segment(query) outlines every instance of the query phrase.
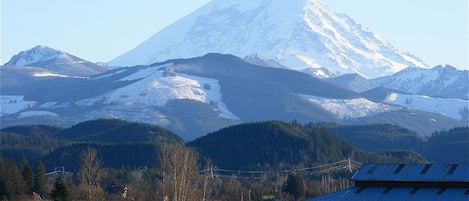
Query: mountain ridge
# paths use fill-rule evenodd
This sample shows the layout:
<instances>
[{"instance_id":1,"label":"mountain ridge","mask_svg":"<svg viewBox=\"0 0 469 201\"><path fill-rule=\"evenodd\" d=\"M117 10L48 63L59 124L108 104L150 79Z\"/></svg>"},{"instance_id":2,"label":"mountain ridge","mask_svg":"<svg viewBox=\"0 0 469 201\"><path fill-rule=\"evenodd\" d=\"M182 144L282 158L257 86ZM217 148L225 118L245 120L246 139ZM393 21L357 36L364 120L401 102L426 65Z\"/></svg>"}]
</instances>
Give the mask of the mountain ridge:
<instances>
[{"instance_id":1,"label":"mountain ridge","mask_svg":"<svg viewBox=\"0 0 469 201\"><path fill-rule=\"evenodd\" d=\"M191 140L219 128L248 121L280 120L285 121L297 120L301 122L320 121L347 122L356 124L358 120L370 121L377 115L384 123L405 124L407 128L417 130L422 135L429 135L434 131L462 125L459 117L455 119L431 112L423 113L407 109L405 105L394 105L381 100L376 101L368 99L358 93L339 87L324 80L301 72L288 69L257 65L238 57L228 54L211 53L201 57L182 59L174 59L159 63L114 69L101 74L88 77L37 77L24 67L3 67L9 70L2 70L1 98L2 102L1 118L2 126L36 123L47 123L52 122L56 125L70 125L74 122L90 120L98 118L116 118L159 125L181 134L185 140ZM430 122L432 126L424 126Z\"/></svg>"},{"instance_id":2,"label":"mountain ridge","mask_svg":"<svg viewBox=\"0 0 469 201\"><path fill-rule=\"evenodd\" d=\"M385 87L412 94L425 95L437 97L457 98L462 99L469 100L469 70L459 70L452 66L448 65L443 66L439 65L430 69L426 69L415 67L411 67L403 70L392 75L379 78L372 80L372 83L376 85Z\"/></svg>"}]
</instances>

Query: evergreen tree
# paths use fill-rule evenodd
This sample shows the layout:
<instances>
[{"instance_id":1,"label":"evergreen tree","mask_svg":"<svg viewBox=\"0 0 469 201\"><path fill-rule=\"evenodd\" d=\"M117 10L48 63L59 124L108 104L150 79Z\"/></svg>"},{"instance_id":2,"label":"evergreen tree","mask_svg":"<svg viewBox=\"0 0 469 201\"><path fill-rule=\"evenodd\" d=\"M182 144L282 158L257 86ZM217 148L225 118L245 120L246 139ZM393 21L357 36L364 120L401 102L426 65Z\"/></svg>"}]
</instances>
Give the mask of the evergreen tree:
<instances>
[{"instance_id":1,"label":"evergreen tree","mask_svg":"<svg viewBox=\"0 0 469 201\"><path fill-rule=\"evenodd\" d=\"M15 161L2 158L0 154L0 200L17 200L17 197L21 195L25 192L25 185L23 180L19 169L15 162Z\"/></svg>"},{"instance_id":2,"label":"evergreen tree","mask_svg":"<svg viewBox=\"0 0 469 201\"><path fill-rule=\"evenodd\" d=\"M54 189L51 194L52 197L54 201L70 201L69 195L70 195L66 185L64 181L60 176L55 182L54 185Z\"/></svg>"},{"instance_id":3,"label":"evergreen tree","mask_svg":"<svg viewBox=\"0 0 469 201\"><path fill-rule=\"evenodd\" d=\"M43 195L46 191L46 173L45 168L42 162L43 161L37 161L35 168L35 171L33 183L33 191L41 195Z\"/></svg>"},{"instance_id":4,"label":"evergreen tree","mask_svg":"<svg viewBox=\"0 0 469 201\"><path fill-rule=\"evenodd\" d=\"M33 184L34 178L33 173L31 167L30 167L25 155L23 155L21 163L21 174L26 185L26 189L28 193L31 193L33 189Z\"/></svg>"},{"instance_id":5,"label":"evergreen tree","mask_svg":"<svg viewBox=\"0 0 469 201\"><path fill-rule=\"evenodd\" d=\"M305 195L305 189L304 182L302 178L295 174L290 174L288 177L288 178L284 187L283 192L287 193L293 196L297 200Z\"/></svg>"}]
</instances>

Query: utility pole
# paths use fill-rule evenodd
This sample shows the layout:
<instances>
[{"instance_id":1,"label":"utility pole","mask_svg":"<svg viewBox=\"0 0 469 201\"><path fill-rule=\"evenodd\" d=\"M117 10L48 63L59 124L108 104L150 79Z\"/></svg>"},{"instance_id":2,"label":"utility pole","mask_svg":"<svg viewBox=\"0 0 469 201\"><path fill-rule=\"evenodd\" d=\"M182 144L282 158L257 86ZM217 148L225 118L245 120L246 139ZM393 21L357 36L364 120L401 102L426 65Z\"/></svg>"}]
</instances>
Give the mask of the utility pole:
<instances>
[{"instance_id":1,"label":"utility pole","mask_svg":"<svg viewBox=\"0 0 469 201\"><path fill-rule=\"evenodd\" d=\"M352 172L352 168L351 159L352 158L348 157L348 168L350 172L351 174Z\"/></svg>"}]
</instances>

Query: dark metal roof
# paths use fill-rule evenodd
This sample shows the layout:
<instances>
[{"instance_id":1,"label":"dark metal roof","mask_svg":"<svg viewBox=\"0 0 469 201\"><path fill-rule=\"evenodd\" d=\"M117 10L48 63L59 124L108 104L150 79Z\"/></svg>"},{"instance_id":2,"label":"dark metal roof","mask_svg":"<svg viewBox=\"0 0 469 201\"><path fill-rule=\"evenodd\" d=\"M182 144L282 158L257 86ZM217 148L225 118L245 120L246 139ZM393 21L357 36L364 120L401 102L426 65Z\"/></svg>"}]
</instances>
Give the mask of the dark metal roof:
<instances>
[{"instance_id":1,"label":"dark metal roof","mask_svg":"<svg viewBox=\"0 0 469 201\"><path fill-rule=\"evenodd\" d=\"M361 187L354 187L334 193L323 196L317 198L313 198L305 201L338 201L336 200L345 201L361 201L365 200L376 201L378 200L383 201L399 201L403 200L410 201L469 201L469 196L468 194L469 188L446 188L448 189L440 188L395 188L373 187L367 187L362 189Z\"/></svg>"},{"instance_id":2,"label":"dark metal roof","mask_svg":"<svg viewBox=\"0 0 469 201\"><path fill-rule=\"evenodd\" d=\"M426 182L469 182L469 166L460 164L365 164L352 176L352 180L357 181L397 181L395 182L403 181Z\"/></svg>"},{"instance_id":3,"label":"dark metal roof","mask_svg":"<svg viewBox=\"0 0 469 201\"><path fill-rule=\"evenodd\" d=\"M351 188L316 198L306 200L309 201L331 201L335 200L348 201L378 200L389 201L403 200L410 201L420 201L424 200L441 201L469 201L469 166L459 164L364 164L352 177L356 187Z\"/></svg>"}]
</instances>

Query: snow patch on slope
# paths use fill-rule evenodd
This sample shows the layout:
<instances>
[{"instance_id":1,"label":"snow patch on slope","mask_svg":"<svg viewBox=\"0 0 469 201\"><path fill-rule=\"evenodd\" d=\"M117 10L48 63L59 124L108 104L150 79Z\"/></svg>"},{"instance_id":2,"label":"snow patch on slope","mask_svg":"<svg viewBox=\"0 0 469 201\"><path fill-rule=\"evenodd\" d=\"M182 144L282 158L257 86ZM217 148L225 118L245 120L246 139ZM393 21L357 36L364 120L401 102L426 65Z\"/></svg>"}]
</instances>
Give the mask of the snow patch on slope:
<instances>
[{"instance_id":1,"label":"snow patch on slope","mask_svg":"<svg viewBox=\"0 0 469 201\"><path fill-rule=\"evenodd\" d=\"M28 101L24 100L24 96L10 95L0 95L0 117L5 115L12 114L16 113L34 106L36 105L36 101Z\"/></svg>"},{"instance_id":2,"label":"snow patch on slope","mask_svg":"<svg viewBox=\"0 0 469 201\"><path fill-rule=\"evenodd\" d=\"M463 119L468 117L469 100L456 99L450 98L441 98L433 97L418 95L412 95L396 93L391 93L385 100L386 103L398 105L408 108L408 109L424 111L436 113L456 119Z\"/></svg>"},{"instance_id":3,"label":"snow patch on slope","mask_svg":"<svg viewBox=\"0 0 469 201\"><path fill-rule=\"evenodd\" d=\"M33 77L48 77L65 78L79 78L84 79L88 77L76 76L72 76L55 73L49 72L37 72L33 74Z\"/></svg>"},{"instance_id":4,"label":"snow patch on slope","mask_svg":"<svg viewBox=\"0 0 469 201\"><path fill-rule=\"evenodd\" d=\"M24 111L26 112L21 112L19 115L18 119L30 117L39 116L60 116L57 114L52 112L46 111Z\"/></svg>"},{"instance_id":5,"label":"snow patch on slope","mask_svg":"<svg viewBox=\"0 0 469 201\"><path fill-rule=\"evenodd\" d=\"M332 99L321 97L306 95L301 95L305 98L311 103L316 105L328 111L334 115L338 118L343 119L356 118L368 116L384 112L400 109L400 107L392 106L385 104L381 103L377 103L364 98L348 99Z\"/></svg>"},{"instance_id":6,"label":"snow patch on slope","mask_svg":"<svg viewBox=\"0 0 469 201\"><path fill-rule=\"evenodd\" d=\"M42 104L38 107L44 109L50 109L65 108L70 107L70 103L66 102L65 103L51 102L47 102Z\"/></svg>"},{"instance_id":7,"label":"snow patch on slope","mask_svg":"<svg viewBox=\"0 0 469 201\"><path fill-rule=\"evenodd\" d=\"M86 99L76 103L85 106L91 106L99 102L105 104L128 106L160 107L166 105L169 100L182 99L188 99L210 104L219 111L222 118L233 119L239 119L237 116L230 112L226 105L222 102L222 97L218 80L194 76L183 74L179 74L175 76L164 76L164 71L159 69L163 66L157 66L144 69L117 81L127 81L140 80L134 83L110 92L104 95L90 99Z\"/></svg>"},{"instance_id":8,"label":"snow patch on slope","mask_svg":"<svg viewBox=\"0 0 469 201\"><path fill-rule=\"evenodd\" d=\"M125 69L120 69L122 70L118 70L114 72L101 74L101 75L91 77L90 80L97 80L106 78L122 73L126 71Z\"/></svg>"}]
</instances>

